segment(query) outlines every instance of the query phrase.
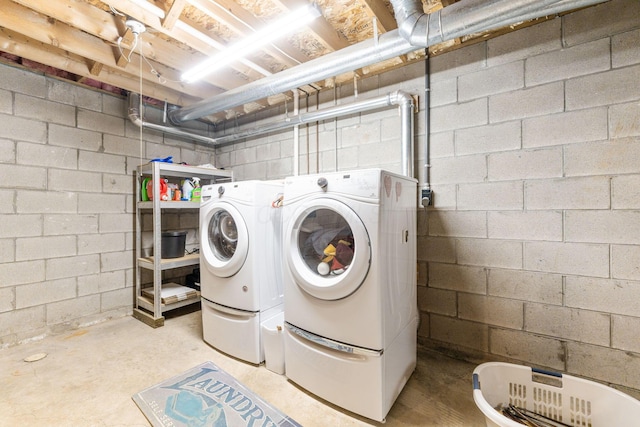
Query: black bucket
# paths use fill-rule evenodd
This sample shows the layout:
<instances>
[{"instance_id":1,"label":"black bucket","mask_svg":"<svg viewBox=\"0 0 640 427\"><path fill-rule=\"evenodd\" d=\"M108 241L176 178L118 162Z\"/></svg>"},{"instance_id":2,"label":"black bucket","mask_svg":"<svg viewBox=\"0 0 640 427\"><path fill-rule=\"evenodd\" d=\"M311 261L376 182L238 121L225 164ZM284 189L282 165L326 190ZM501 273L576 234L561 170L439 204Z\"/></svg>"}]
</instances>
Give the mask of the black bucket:
<instances>
[{"instance_id":1,"label":"black bucket","mask_svg":"<svg viewBox=\"0 0 640 427\"><path fill-rule=\"evenodd\" d=\"M162 232L161 255L162 258L176 258L184 256L185 252L185 246L187 231L173 231L171 232Z\"/></svg>"}]
</instances>

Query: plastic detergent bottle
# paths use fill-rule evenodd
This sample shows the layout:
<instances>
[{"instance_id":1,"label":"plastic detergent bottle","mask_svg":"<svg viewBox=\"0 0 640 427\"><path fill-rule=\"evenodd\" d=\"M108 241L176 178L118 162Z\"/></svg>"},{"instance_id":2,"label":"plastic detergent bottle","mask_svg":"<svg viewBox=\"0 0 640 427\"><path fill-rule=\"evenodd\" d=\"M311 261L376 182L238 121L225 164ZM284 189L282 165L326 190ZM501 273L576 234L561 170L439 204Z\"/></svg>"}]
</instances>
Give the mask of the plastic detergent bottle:
<instances>
[{"instance_id":1,"label":"plastic detergent bottle","mask_svg":"<svg viewBox=\"0 0 640 427\"><path fill-rule=\"evenodd\" d=\"M185 179L182 184L182 195L181 200L186 201L191 201L192 191L194 187L192 181L188 179Z\"/></svg>"},{"instance_id":2,"label":"plastic detergent bottle","mask_svg":"<svg viewBox=\"0 0 640 427\"><path fill-rule=\"evenodd\" d=\"M195 202L200 202L201 200L201 195L200 178L198 177L193 177L192 179L194 187L191 194L191 200Z\"/></svg>"}]
</instances>

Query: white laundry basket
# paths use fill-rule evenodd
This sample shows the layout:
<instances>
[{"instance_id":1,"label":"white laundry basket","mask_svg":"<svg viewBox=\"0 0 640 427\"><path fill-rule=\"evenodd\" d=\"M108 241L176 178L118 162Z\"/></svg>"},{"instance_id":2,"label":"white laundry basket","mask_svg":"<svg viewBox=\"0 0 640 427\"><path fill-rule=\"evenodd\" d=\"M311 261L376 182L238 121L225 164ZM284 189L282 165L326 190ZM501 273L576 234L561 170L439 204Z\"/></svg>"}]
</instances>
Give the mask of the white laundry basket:
<instances>
[{"instance_id":1,"label":"white laundry basket","mask_svg":"<svg viewBox=\"0 0 640 427\"><path fill-rule=\"evenodd\" d=\"M640 426L640 401L612 388L590 381L568 375L507 363L491 362L479 365L473 372L473 395L475 403L485 416L487 427L522 427L523 425L504 416L496 408L502 405L512 404L571 426L578 427L611 427L622 426L627 427Z\"/></svg>"},{"instance_id":2,"label":"white laundry basket","mask_svg":"<svg viewBox=\"0 0 640 427\"><path fill-rule=\"evenodd\" d=\"M262 339L264 348L265 364L266 368L276 373L281 374L285 374L284 345L284 313L280 313L262 322L261 325Z\"/></svg>"}]
</instances>

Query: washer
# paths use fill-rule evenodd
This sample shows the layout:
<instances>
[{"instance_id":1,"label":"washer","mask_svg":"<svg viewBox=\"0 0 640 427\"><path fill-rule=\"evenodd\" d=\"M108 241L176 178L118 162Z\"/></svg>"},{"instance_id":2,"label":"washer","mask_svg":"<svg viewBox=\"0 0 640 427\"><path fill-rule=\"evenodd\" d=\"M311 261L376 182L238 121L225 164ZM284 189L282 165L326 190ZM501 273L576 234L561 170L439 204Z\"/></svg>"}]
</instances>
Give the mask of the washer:
<instances>
[{"instance_id":1,"label":"washer","mask_svg":"<svg viewBox=\"0 0 640 427\"><path fill-rule=\"evenodd\" d=\"M415 368L418 318L416 289L416 242L417 180L378 169L292 177L285 179L284 188L283 228L285 313L285 354L286 374L289 379L318 396L345 409L382 422Z\"/></svg>"},{"instance_id":2,"label":"washer","mask_svg":"<svg viewBox=\"0 0 640 427\"><path fill-rule=\"evenodd\" d=\"M282 182L243 181L203 186L200 213L200 250L203 333L204 340L214 347L230 355L251 363L258 364L265 360L260 330L261 322L281 313L283 309L281 218Z\"/></svg>"}]
</instances>

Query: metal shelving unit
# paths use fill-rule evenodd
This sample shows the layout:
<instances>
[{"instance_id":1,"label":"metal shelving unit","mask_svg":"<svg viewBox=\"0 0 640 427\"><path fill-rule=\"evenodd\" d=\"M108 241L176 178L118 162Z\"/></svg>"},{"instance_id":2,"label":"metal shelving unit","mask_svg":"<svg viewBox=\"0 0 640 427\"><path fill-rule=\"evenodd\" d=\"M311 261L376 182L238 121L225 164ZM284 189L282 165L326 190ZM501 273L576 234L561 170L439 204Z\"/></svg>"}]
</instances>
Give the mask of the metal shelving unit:
<instances>
[{"instance_id":1,"label":"metal shelving unit","mask_svg":"<svg viewBox=\"0 0 640 427\"><path fill-rule=\"evenodd\" d=\"M195 297L168 304L162 303L161 299L162 283L162 271L199 264L199 254L192 254L177 258L161 259L161 253L162 215L164 210L199 210L200 202L182 201L160 201L160 178L174 178L181 179L199 177L202 185L223 182L232 181L233 176L231 171L182 165L162 162L152 162L137 167L136 192L136 274L135 285L136 295L133 313L134 317L153 327L164 326L164 312L198 302L200 298L198 291ZM153 256L143 256L142 239L142 219L144 210L152 212L153 234ZM153 271L153 299L145 297L142 293L141 273L144 269ZM141 186L147 176L153 181L153 196L151 201L141 201Z\"/></svg>"}]
</instances>

